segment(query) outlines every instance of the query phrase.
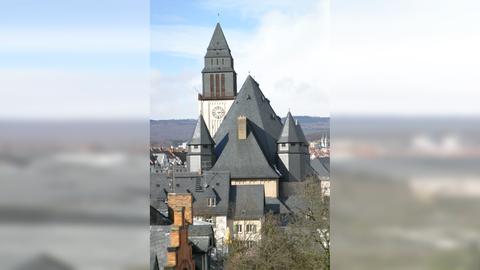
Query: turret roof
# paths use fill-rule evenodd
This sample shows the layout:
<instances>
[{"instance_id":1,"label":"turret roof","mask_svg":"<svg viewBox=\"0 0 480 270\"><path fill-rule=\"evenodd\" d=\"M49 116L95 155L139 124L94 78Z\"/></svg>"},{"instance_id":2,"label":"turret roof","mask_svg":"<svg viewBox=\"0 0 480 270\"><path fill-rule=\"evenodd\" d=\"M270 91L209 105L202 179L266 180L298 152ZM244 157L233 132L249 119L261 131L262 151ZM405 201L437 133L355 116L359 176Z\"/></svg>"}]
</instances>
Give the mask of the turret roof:
<instances>
[{"instance_id":1,"label":"turret roof","mask_svg":"<svg viewBox=\"0 0 480 270\"><path fill-rule=\"evenodd\" d=\"M278 140L278 143L297 143L301 142L303 143L307 143L307 141L301 128L300 124L296 123L291 113L289 111L288 113L282 131Z\"/></svg>"},{"instance_id":2,"label":"turret roof","mask_svg":"<svg viewBox=\"0 0 480 270\"><path fill-rule=\"evenodd\" d=\"M195 128L191 139L188 143L188 145L211 145L215 144L215 143L210 134L207 127L202 115L200 115Z\"/></svg>"}]
</instances>

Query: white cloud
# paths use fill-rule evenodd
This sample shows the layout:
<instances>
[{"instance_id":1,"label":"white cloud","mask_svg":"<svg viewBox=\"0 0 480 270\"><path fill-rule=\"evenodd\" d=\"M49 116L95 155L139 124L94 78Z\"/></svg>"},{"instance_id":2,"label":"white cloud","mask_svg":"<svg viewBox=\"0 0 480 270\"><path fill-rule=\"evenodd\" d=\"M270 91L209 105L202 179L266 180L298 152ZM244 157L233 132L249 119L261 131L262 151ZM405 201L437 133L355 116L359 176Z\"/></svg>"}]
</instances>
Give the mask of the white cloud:
<instances>
[{"instance_id":1,"label":"white cloud","mask_svg":"<svg viewBox=\"0 0 480 270\"><path fill-rule=\"evenodd\" d=\"M355 11L344 9L337 10L333 17L332 68L331 77L334 82L332 86L332 104L335 112L343 113L394 114L406 115L429 114L445 115L452 114L476 114L480 113L476 100L480 99L478 76L475 71L480 70L480 34L478 17L469 11L468 1L459 1L454 5L445 1L420 0L399 3L391 10L384 6L380 13L366 15Z\"/></svg>"},{"instance_id":2,"label":"white cloud","mask_svg":"<svg viewBox=\"0 0 480 270\"><path fill-rule=\"evenodd\" d=\"M198 93L201 93L201 77L197 73L185 72L174 75L167 75L158 70L152 70L151 78L152 82L150 101L151 101L151 119L167 119L190 118L196 118L199 113L197 102Z\"/></svg>"},{"instance_id":3,"label":"white cloud","mask_svg":"<svg viewBox=\"0 0 480 270\"><path fill-rule=\"evenodd\" d=\"M328 115L329 111L328 102L328 83L326 76L328 57L328 5L328 1L324 1L315 6L309 13L304 15L288 14L276 11L266 13L261 19L259 28L253 33L240 32L239 30L223 28L235 60L239 89L250 71L259 83L266 96L271 100L271 104L278 114L285 115L290 108L295 115ZM152 38L153 50L173 53L194 57L203 58L214 27L209 28L182 26L166 26L155 28ZM184 96L182 91L171 91L172 86L174 89L195 85L200 88L201 70L189 75L189 79L185 81L182 76L168 78L169 84L159 75L159 81L154 82L155 87L152 94L152 107L162 104L162 109L152 108L152 118L173 118L196 117L197 112L190 110L186 111L178 104L190 104L185 107L197 106L197 100ZM164 93L171 93L172 100L179 100L178 96L182 96L181 103L164 104L156 99L163 99ZM181 78L182 82L176 83L172 81Z\"/></svg>"},{"instance_id":4,"label":"white cloud","mask_svg":"<svg viewBox=\"0 0 480 270\"><path fill-rule=\"evenodd\" d=\"M55 53L66 52L100 52L105 53L128 52L148 52L149 48L148 38L149 34L148 29L139 27L135 28L101 27L53 27L47 28L23 27L0 28L0 52L4 53L11 52L38 52L42 53L47 52Z\"/></svg>"}]
</instances>

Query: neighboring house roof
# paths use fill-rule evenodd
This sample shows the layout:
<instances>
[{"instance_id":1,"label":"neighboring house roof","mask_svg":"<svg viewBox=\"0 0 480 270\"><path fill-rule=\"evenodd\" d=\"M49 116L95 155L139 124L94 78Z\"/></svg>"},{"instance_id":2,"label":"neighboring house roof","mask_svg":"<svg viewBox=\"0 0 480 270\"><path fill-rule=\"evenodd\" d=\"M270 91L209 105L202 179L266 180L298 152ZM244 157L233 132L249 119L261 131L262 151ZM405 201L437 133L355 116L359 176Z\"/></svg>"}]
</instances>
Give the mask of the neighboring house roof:
<instances>
[{"instance_id":1,"label":"neighboring house roof","mask_svg":"<svg viewBox=\"0 0 480 270\"><path fill-rule=\"evenodd\" d=\"M230 212L230 217L237 220L260 219L264 214L265 197L264 196L264 185L232 185L230 189L230 201L232 202Z\"/></svg>"},{"instance_id":2,"label":"neighboring house roof","mask_svg":"<svg viewBox=\"0 0 480 270\"><path fill-rule=\"evenodd\" d=\"M289 111L288 113L282 131L278 140L278 143L303 143L307 144L308 143L306 139L300 124L297 124L292 115Z\"/></svg>"},{"instance_id":3,"label":"neighboring house roof","mask_svg":"<svg viewBox=\"0 0 480 270\"><path fill-rule=\"evenodd\" d=\"M302 195L292 195L286 198L283 198L284 205L292 212L298 212L302 210L305 210L307 205L306 206L305 197Z\"/></svg>"},{"instance_id":4,"label":"neighboring house roof","mask_svg":"<svg viewBox=\"0 0 480 270\"><path fill-rule=\"evenodd\" d=\"M265 212L271 212L274 214L285 214L290 212L290 211L282 201L281 201L277 198L265 197Z\"/></svg>"},{"instance_id":5,"label":"neighboring house roof","mask_svg":"<svg viewBox=\"0 0 480 270\"><path fill-rule=\"evenodd\" d=\"M215 151L219 162L228 162L232 164L243 157L234 152L226 156L223 152L229 144L236 144L238 140L237 133L237 118L244 115L248 120L248 125L249 133L254 133L256 141L259 146L264 157L271 166L275 165L277 158L277 145L276 141L279 136L282 129L281 119L277 115L272 108L268 99L263 94L259 87L258 83L249 75L245 81L234 102L225 117L215 135L214 139L216 143ZM222 161L222 159L233 159L229 161ZM235 147L234 151L240 148ZM232 168L229 165L229 170Z\"/></svg>"},{"instance_id":6,"label":"neighboring house roof","mask_svg":"<svg viewBox=\"0 0 480 270\"><path fill-rule=\"evenodd\" d=\"M260 178L279 178L280 174L275 170L273 169L263 153L254 134L250 132L246 140L233 140L228 142L227 145L223 151L221 156L210 171L230 171L231 175L231 178L243 179Z\"/></svg>"},{"instance_id":7,"label":"neighboring house roof","mask_svg":"<svg viewBox=\"0 0 480 270\"><path fill-rule=\"evenodd\" d=\"M22 264L15 268L13 269L16 270L33 270L31 269L40 270L72 270L73 268L65 263L49 255L43 254L42 254L26 261Z\"/></svg>"},{"instance_id":8,"label":"neighboring house roof","mask_svg":"<svg viewBox=\"0 0 480 270\"><path fill-rule=\"evenodd\" d=\"M329 178L330 174L328 166L328 162L327 164L323 159L323 163L322 160L319 158L315 158L310 161L310 163L311 167L317 172L318 176L322 177L323 178Z\"/></svg>"},{"instance_id":9,"label":"neighboring house roof","mask_svg":"<svg viewBox=\"0 0 480 270\"><path fill-rule=\"evenodd\" d=\"M193 251L196 253L200 252L201 253L207 253L210 248L214 246L214 234L213 229L211 225L190 225L188 229L189 236L189 240L193 245Z\"/></svg>"},{"instance_id":10,"label":"neighboring house roof","mask_svg":"<svg viewBox=\"0 0 480 270\"><path fill-rule=\"evenodd\" d=\"M188 143L188 145L212 145L215 143L210 134L207 127L202 115L200 115L198 120L197 121L196 126L192 135L191 139Z\"/></svg>"},{"instance_id":11,"label":"neighboring house roof","mask_svg":"<svg viewBox=\"0 0 480 270\"><path fill-rule=\"evenodd\" d=\"M158 208L152 205L150 205L150 225L171 225L172 221L168 218L168 207L165 203L156 201L158 202L154 202L160 205L165 204L166 209L162 206Z\"/></svg>"},{"instance_id":12,"label":"neighboring house roof","mask_svg":"<svg viewBox=\"0 0 480 270\"><path fill-rule=\"evenodd\" d=\"M150 196L151 202L157 201L161 201L165 202L167 199L167 193L169 192L170 188L169 184L169 180L166 174L164 173L150 173Z\"/></svg>"},{"instance_id":13,"label":"neighboring house roof","mask_svg":"<svg viewBox=\"0 0 480 270\"><path fill-rule=\"evenodd\" d=\"M150 226L150 270L159 269L163 269L166 264L167 252L167 248L170 242L170 226Z\"/></svg>"},{"instance_id":14,"label":"neighboring house roof","mask_svg":"<svg viewBox=\"0 0 480 270\"><path fill-rule=\"evenodd\" d=\"M183 163L185 163L186 162L187 152L174 152L174 155L178 157L181 161Z\"/></svg>"},{"instance_id":15,"label":"neighboring house roof","mask_svg":"<svg viewBox=\"0 0 480 270\"><path fill-rule=\"evenodd\" d=\"M165 174L163 173L151 174L151 183L150 194L152 202L150 203L153 205L155 200L164 201L167 199L167 194L171 192L184 193L191 193L193 198L193 211L195 216L226 216L228 212L228 207L230 183L230 176L229 172L214 172L206 171L203 175L199 175L196 173L176 173L173 179ZM215 197L216 205L212 207L208 206L208 198L212 197ZM167 183L172 183L171 186Z\"/></svg>"}]
</instances>

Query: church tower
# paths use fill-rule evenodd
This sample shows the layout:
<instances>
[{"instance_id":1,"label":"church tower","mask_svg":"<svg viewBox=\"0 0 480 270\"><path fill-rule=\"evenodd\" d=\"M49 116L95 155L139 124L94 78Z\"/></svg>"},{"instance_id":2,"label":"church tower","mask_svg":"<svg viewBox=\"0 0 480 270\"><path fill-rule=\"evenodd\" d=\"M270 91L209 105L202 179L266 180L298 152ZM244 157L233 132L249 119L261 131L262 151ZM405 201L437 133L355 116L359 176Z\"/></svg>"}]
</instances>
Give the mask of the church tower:
<instances>
[{"instance_id":1,"label":"church tower","mask_svg":"<svg viewBox=\"0 0 480 270\"><path fill-rule=\"evenodd\" d=\"M284 181L303 181L308 173L309 161L308 143L300 126L293 118L290 112L288 112L283 128L277 143L277 149L280 160L280 168Z\"/></svg>"},{"instance_id":2,"label":"church tower","mask_svg":"<svg viewBox=\"0 0 480 270\"><path fill-rule=\"evenodd\" d=\"M188 170L191 172L201 172L210 169L214 164L215 159L214 152L214 141L211 136L208 130L202 115L201 114L198 120L193 134L191 140L187 143L188 149L187 158Z\"/></svg>"},{"instance_id":3,"label":"church tower","mask_svg":"<svg viewBox=\"0 0 480 270\"><path fill-rule=\"evenodd\" d=\"M237 94L237 86L236 73L234 69L234 61L232 55L221 27L219 23L217 23L206 53L204 60L204 68L202 71L202 94L199 94L199 100L200 112L204 117L206 125L212 137L214 136L222 121L232 104Z\"/></svg>"}]
</instances>

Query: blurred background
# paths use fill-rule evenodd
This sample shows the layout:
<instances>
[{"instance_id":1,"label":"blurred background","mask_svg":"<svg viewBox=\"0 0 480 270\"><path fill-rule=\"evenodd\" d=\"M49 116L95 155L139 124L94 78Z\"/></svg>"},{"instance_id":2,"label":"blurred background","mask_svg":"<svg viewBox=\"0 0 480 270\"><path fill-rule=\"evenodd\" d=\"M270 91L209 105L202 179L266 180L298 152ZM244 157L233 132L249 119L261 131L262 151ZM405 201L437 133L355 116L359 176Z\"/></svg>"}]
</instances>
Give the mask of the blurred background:
<instances>
[{"instance_id":1,"label":"blurred background","mask_svg":"<svg viewBox=\"0 0 480 270\"><path fill-rule=\"evenodd\" d=\"M478 73L480 69L480 22L474 11L480 7L478 2L469 0L451 1L332 1L331 2L331 59L330 63L331 95L331 187L332 269L480 269L480 263L480 152L480 110L478 105L480 84Z\"/></svg>"},{"instance_id":2,"label":"blurred background","mask_svg":"<svg viewBox=\"0 0 480 270\"><path fill-rule=\"evenodd\" d=\"M148 209L149 70L149 1L0 1L0 269L148 269L149 256Z\"/></svg>"},{"instance_id":3,"label":"blurred background","mask_svg":"<svg viewBox=\"0 0 480 270\"><path fill-rule=\"evenodd\" d=\"M294 28L310 29L296 33L294 40L302 41L302 49L279 53L276 58L293 51L307 74L326 91L315 96L309 87L309 111L313 100L318 100L319 112L331 111L331 194L332 268L337 269L480 269L480 162L480 110L479 101L480 23L477 14L480 4L473 0L349 1L317 1L262 1L267 26L288 25L288 21L302 21ZM150 1L53 1L0 1L0 263L2 270L59 266L63 269L147 269L149 260L148 212L150 88ZM257 12L258 1L223 1L205 1L222 9L241 9L243 16L264 16ZM279 31L263 45L275 47L279 41L288 40ZM258 24L259 34L271 29ZM155 1L158 8L171 2ZM210 8L214 21L218 10ZM325 109L326 92L330 109ZM322 53L313 53L319 45Z\"/></svg>"}]
</instances>

